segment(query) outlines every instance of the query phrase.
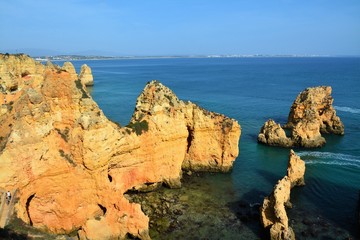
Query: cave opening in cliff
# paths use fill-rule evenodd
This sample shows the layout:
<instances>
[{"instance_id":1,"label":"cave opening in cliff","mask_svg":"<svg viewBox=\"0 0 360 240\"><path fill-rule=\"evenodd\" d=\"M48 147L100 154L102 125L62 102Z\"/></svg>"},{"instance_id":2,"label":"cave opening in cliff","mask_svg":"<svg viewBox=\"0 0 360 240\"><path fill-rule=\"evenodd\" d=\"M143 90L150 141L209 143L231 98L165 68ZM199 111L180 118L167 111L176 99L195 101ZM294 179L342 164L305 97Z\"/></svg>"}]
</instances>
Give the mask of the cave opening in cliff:
<instances>
[{"instance_id":1,"label":"cave opening in cliff","mask_svg":"<svg viewBox=\"0 0 360 240\"><path fill-rule=\"evenodd\" d=\"M103 216L106 214L107 210L108 209L100 204L97 205L100 207L100 208L103 214Z\"/></svg>"},{"instance_id":2,"label":"cave opening in cliff","mask_svg":"<svg viewBox=\"0 0 360 240\"><path fill-rule=\"evenodd\" d=\"M30 203L35 196L35 194L33 194L27 199L26 204L26 209L27 215L29 219L29 222L30 226L33 226L33 223L31 219L29 210L30 204Z\"/></svg>"},{"instance_id":3,"label":"cave opening in cliff","mask_svg":"<svg viewBox=\"0 0 360 240\"><path fill-rule=\"evenodd\" d=\"M108 176L109 182L112 182L112 177L109 173Z\"/></svg>"},{"instance_id":4,"label":"cave opening in cliff","mask_svg":"<svg viewBox=\"0 0 360 240\"><path fill-rule=\"evenodd\" d=\"M190 126L187 126L188 133L187 142L187 150L186 152L188 153L191 146L191 144L193 140L193 128L192 130Z\"/></svg>"}]
</instances>

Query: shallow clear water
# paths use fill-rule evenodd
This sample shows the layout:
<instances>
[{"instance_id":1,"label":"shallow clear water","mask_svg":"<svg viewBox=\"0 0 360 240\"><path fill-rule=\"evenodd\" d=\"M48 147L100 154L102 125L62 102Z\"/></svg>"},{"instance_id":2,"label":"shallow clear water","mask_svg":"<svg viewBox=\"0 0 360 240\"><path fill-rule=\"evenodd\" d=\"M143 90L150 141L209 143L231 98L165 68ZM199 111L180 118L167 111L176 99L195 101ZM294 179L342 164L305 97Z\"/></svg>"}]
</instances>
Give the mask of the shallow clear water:
<instances>
[{"instance_id":1,"label":"shallow clear water","mask_svg":"<svg viewBox=\"0 0 360 240\"><path fill-rule=\"evenodd\" d=\"M359 237L357 230L357 209L360 185L360 58L217 58L215 59L146 59L77 61L73 62L77 70L85 62L92 68L95 84L90 90L94 99L110 119L126 125L130 119L138 96L147 82L153 79L157 79L174 91L180 99L192 101L209 110L222 113L238 120L242 128L240 144L240 154L235 163L233 171L228 174L209 175L199 179L197 188L200 194L202 186L206 186L201 194L210 194L218 204L213 210L222 206L228 206L242 200L249 202L262 202L263 197L269 194L277 180L283 177L286 173L289 150L265 146L257 144L256 137L262 125L270 117L281 123L285 123L292 103L300 91L312 86L329 85L333 88L333 96L338 115L345 124L345 136L326 136L327 142L326 147L311 150L301 149L294 150L306 161L305 187L297 188L292 192L291 200L295 207L288 212L298 237L301 233L309 239L319 237L315 234L308 237L304 232L303 218L323 219L332 229L354 238ZM228 234L226 238L251 239L260 239L259 227L254 223L248 228L243 228L239 236ZM199 227L198 233L202 238L216 239L205 227ZM184 228L185 237L189 229ZM206 209L210 215L211 209ZM190 187L190 191L197 191ZM229 206L229 211L234 210ZM336 239L336 235L331 236Z\"/></svg>"}]
</instances>

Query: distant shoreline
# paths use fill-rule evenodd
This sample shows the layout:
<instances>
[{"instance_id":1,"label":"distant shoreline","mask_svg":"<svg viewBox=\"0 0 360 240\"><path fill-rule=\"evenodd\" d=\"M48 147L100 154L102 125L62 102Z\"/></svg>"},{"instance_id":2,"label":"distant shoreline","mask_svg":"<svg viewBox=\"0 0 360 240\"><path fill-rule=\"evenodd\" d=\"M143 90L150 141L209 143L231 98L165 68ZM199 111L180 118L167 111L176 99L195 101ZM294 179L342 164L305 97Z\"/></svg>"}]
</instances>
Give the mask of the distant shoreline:
<instances>
[{"instance_id":1,"label":"distant shoreline","mask_svg":"<svg viewBox=\"0 0 360 240\"><path fill-rule=\"evenodd\" d=\"M165 59L198 58L359 58L360 56L354 55L190 55L168 56L115 56L111 57L105 56L93 56L71 55L58 55L54 56L38 56L32 57L38 61L67 61L90 60L119 60L142 59Z\"/></svg>"}]
</instances>

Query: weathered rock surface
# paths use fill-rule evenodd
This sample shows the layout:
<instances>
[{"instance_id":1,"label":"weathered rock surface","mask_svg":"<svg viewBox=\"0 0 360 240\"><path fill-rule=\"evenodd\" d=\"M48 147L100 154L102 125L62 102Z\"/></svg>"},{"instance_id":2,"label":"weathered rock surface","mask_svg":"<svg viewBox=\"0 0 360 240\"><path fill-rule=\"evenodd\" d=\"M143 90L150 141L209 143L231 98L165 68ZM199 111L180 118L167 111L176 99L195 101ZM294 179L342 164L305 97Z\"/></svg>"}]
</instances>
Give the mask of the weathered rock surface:
<instances>
[{"instance_id":1,"label":"weathered rock surface","mask_svg":"<svg viewBox=\"0 0 360 240\"><path fill-rule=\"evenodd\" d=\"M282 240L295 239L295 235L293 229L289 226L288 219L285 207L291 207L290 196L291 188L295 186L300 186L304 185L305 162L300 159L291 149L290 151L289 160L287 172L286 176L280 180L278 182L275 186L273 192L269 196L265 198L263 204L260 209L261 215L261 219L262 225L270 231L270 236L272 240Z\"/></svg>"},{"instance_id":2,"label":"weathered rock surface","mask_svg":"<svg viewBox=\"0 0 360 240\"><path fill-rule=\"evenodd\" d=\"M326 142L325 137L324 139L320 133L344 135L344 126L332 105L333 101L331 94L332 89L328 86L319 86L321 87L308 88L299 94L291 107L287 124L283 127L291 130L291 137L286 137L285 131L281 127L281 126L272 120L268 120L262 127L258 136L258 142L273 146L290 147L322 147Z\"/></svg>"},{"instance_id":3,"label":"weathered rock surface","mask_svg":"<svg viewBox=\"0 0 360 240\"><path fill-rule=\"evenodd\" d=\"M291 107L286 127L295 127L297 123L301 122L305 120L309 121L314 120L318 120L320 125L320 133L331 133L340 135L344 135L344 126L340 119L336 114L336 112L333 106L333 99L331 95L333 89L329 86L320 86L318 87L308 88L306 89L298 95Z\"/></svg>"},{"instance_id":4,"label":"weathered rock surface","mask_svg":"<svg viewBox=\"0 0 360 240\"><path fill-rule=\"evenodd\" d=\"M93 77L91 69L88 65L84 64L81 67L80 73L79 76L80 81L86 86L93 86L94 84Z\"/></svg>"},{"instance_id":5,"label":"weathered rock surface","mask_svg":"<svg viewBox=\"0 0 360 240\"><path fill-rule=\"evenodd\" d=\"M287 137L284 129L272 119L269 119L262 127L258 136L258 141L265 144L272 146L278 146L291 147L293 144L293 140Z\"/></svg>"},{"instance_id":6,"label":"weathered rock surface","mask_svg":"<svg viewBox=\"0 0 360 240\"><path fill-rule=\"evenodd\" d=\"M61 68L50 63L44 66L25 55L0 55L0 72L2 91L1 99L7 98L6 113L0 115L0 188L19 190L19 200L16 206L18 217L35 227L57 233L67 233L78 230L81 239L100 239L123 238L128 234L143 239L148 239L149 218L141 211L141 205L129 202L123 194L130 189L145 189L149 186L163 183L171 187L181 187L182 169L220 171L229 171L238 153L238 143L241 130L238 122L223 115L209 112L189 102L180 101L168 88L155 81L148 83L136 102L136 109L128 127L121 127L107 119L88 93L80 79L74 77L73 65L66 64ZM20 74L27 70L26 77Z\"/></svg>"}]
</instances>

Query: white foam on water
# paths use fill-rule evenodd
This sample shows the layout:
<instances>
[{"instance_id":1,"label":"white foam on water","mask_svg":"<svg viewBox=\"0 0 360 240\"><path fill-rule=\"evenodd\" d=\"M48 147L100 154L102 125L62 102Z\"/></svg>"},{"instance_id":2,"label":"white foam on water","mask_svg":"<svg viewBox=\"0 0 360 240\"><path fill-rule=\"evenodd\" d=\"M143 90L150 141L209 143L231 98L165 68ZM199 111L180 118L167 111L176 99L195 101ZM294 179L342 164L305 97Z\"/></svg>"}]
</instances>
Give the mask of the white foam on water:
<instances>
[{"instance_id":1,"label":"white foam on water","mask_svg":"<svg viewBox=\"0 0 360 240\"><path fill-rule=\"evenodd\" d=\"M305 163L310 165L317 164L335 165L340 166L353 166L359 168L360 168L360 157L347 154L337 153L327 152L309 151L306 151L297 153L305 162Z\"/></svg>"},{"instance_id":2,"label":"white foam on water","mask_svg":"<svg viewBox=\"0 0 360 240\"><path fill-rule=\"evenodd\" d=\"M360 109L355 108L347 107L334 106L334 108L338 111L347 112L356 114L360 114Z\"/></svg>"}]
</instances>

